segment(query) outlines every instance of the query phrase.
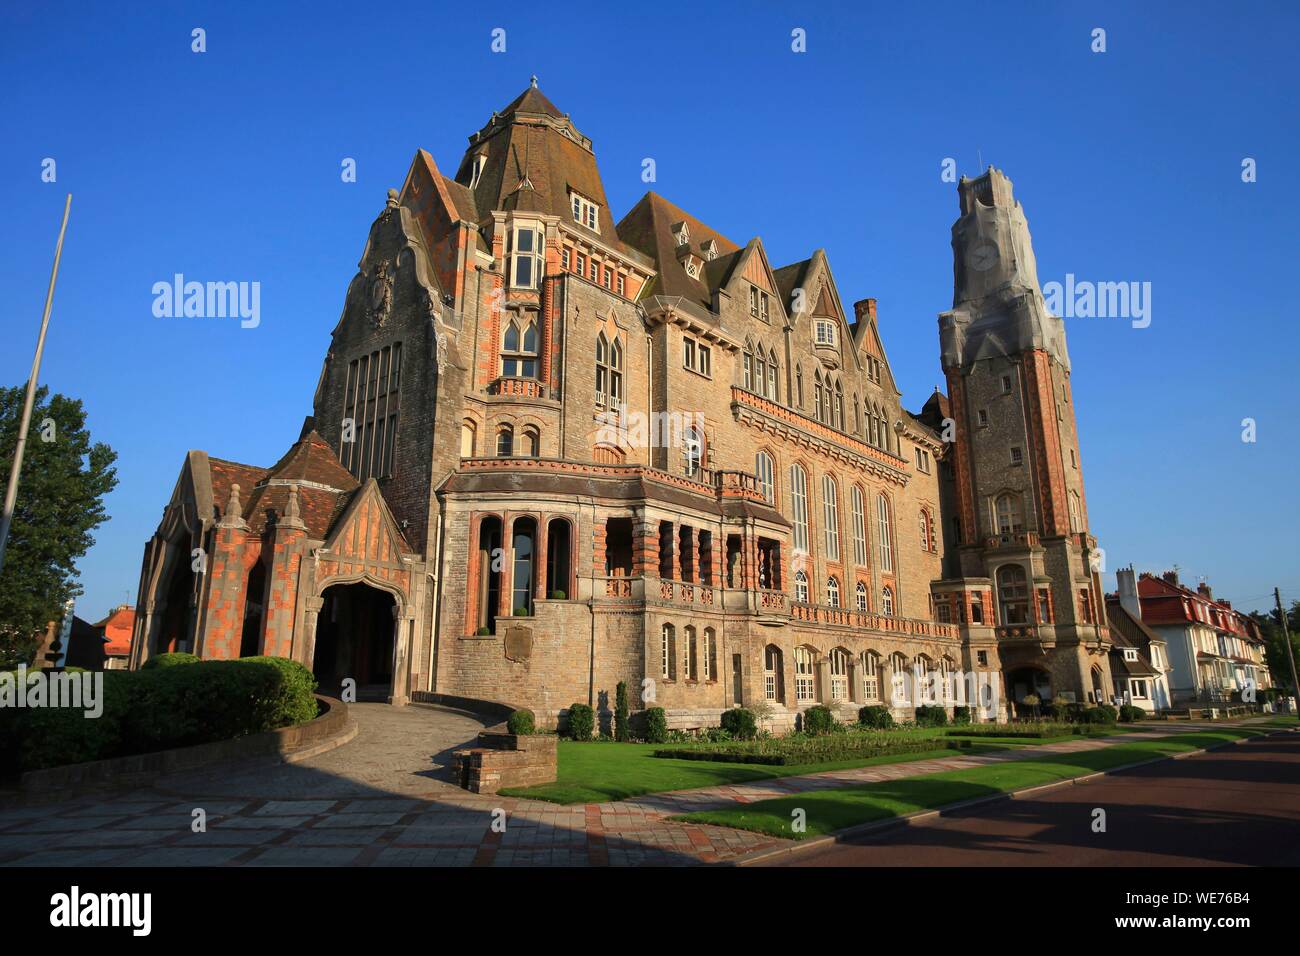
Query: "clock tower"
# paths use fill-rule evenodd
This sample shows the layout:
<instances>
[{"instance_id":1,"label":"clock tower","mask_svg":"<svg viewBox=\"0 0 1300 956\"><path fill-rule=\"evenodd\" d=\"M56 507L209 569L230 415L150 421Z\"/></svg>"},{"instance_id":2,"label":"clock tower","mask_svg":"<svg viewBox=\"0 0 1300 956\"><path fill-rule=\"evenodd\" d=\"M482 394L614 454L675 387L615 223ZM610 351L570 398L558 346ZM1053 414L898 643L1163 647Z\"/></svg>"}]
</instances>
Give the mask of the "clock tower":
<instances>
[{"instance_id":1,"label":"clock tower","mask_svg":"<svg viewBox=\"0 0 1300 956\"><path fill-rule=\"evenodd\" d=\"M1040 288L1027 220L1008 178L992 166L981 176L959 182L960 215L952 228L954 299L952 309L939 315L941 355L949 392L950 499L955 511L944 531L949 556L942 579L934 583L935 600L967 631L972 667L1000 668L1008 707L1033 707L1033 694L1043 706L1060 697L1079 703L1108 702L1112 694L1102 588L1100 584L1101 553L1089 531L1063 320L1049 313Z\"/></svg>"}]
</instances>

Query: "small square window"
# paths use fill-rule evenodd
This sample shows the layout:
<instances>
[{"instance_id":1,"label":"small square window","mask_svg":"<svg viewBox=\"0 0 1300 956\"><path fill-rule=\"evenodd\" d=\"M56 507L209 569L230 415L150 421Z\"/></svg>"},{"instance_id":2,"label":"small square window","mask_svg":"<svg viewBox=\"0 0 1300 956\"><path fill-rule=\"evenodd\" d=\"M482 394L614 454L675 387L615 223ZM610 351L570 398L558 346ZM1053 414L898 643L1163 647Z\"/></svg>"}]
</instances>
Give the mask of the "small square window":
<instances>
[{"instance_id":1,"label":"small square window","mask_svg":"<svg viewBox=\"0 0 1300 956\"><path fill-rule=\"evenodd\" d=\"M1010 452L1010 457L1012 465L1020 465L1023 461L1023 457L1022 450L1018 447L1011 447Z\"/></svg>"},{"instance_id":2,"label":"small square window","mask_svg":"<svg viewBox=\"0 0 1300 956\"><path fill-rule=\"evenodd\" d=\"M977 662L979 666L988 666L988 655L986 651L981 650L977 652Z\"/></svg>"},{"instance_id":3,"label":"small square window","mask_svg":"<svg viewBox=\"0 0 1300 956\"><path fill-rule=\"evenodd\" d=\"M1010 376L1004 375L1001 379L1002 392L1005 394L1009 394L1012 389L1012 381Z\"/></svg>"},{"instance_id":4,"label":"small square window","mask_svg":"<svg viewBox=\"0 0 1300 956\"><path fill-rule=\"evenodd\" d=\"M982 427L988 426L989 420L987 410L983 409L979 409L977 414L978 424Z\"/></svg>"}]
</instances>

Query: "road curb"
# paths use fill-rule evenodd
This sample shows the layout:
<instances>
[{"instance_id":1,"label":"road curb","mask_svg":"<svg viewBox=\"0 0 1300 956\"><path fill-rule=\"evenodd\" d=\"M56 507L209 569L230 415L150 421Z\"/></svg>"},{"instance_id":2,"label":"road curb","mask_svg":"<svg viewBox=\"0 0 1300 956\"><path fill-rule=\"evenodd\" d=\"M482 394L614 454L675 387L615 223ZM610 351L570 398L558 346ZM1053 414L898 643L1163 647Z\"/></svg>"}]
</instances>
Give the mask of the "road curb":
<instances>
[{"instance_id":1,"label":"road curb","mask_svg":"<svg viewBox=\"0 0 1300 956\"><path fill-rule=\"evenodd\" d=\"M1046 784L1023 788L1018 790L984 796L853 826L819 837L786 845L751 852L718 865L742 867L785 856L801 854L835 845L845 840L897 827L922 824L953 813L987 804L1024 798L1067 787L1086 783L1108 776L1173 760L1183 759L1239 745L1252 739L1300 733L1300 728L1277 730L1172 755L1153 758Z\"/></svg>"}]
</instances>

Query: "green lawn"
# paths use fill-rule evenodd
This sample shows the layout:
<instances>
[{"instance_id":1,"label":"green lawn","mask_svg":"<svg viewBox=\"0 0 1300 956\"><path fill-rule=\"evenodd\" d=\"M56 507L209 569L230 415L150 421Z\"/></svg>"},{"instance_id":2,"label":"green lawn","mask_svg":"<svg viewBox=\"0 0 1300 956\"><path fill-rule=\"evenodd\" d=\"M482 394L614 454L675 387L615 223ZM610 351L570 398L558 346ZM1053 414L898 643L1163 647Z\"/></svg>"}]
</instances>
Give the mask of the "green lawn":
<instances>
[{"instance_id":1,"label":"green lawn","mask_svg":"<svg viewBox=\"0 0 1300 956\"><path fill-rule=\"evenodd\" d=\"M672 818L690 822L714 824L766 833L775 836L798 839L827 834L846 827L961 801L1058 781L1149 759L1256 735L1261 731L1253 728L1228 728L1114 745L1102 749L1071 754L1056 754L987 767L941 773L896 781L805 793L797 796L767 800L723 810L699 812ZM798 834L791 831L794 810L801 809L806 813L806 831Z\"/></svg>"},{"instance_id":2,"label":"green lawn","mask_svg":"<svg viewBox=\"0 0 1300 956\"><path fill-rule=\"evenodd\" d=\"M653 751L666 745L558 741L558 771L555 783L501 790L502 794L565 804L616 801L652 793L738 783L881 764L908 762L965 753L979 753L1079 739L1077 734L1050 738L972 738L972 749L958 751L938 748L929 752L803 765L759 765L653 758ZM911 728L889 732L897 735L941 739L950 728ZM1106 732L1130 732L1132 728L1110 728Z\"/></svg>"},{"instance_id":3,"label":"green lawn","mask_svg":"<svg viewBox=\"0 0 1300 956\"><path fill-rule=\"evenodd\" d=\"M562 740L558 744L558 774L555 783L501 790L502 794L565 804L616 801L650 793L731 784L888 763L897 763L1006 749L1002 742L977 741L969 750L940 749L927 752L797 766L744 764L654 758L653 751L665 745L597 742L584 743ZM924 731L934 737L941 736L938 730Z\"/></svg>"}]
</instances>

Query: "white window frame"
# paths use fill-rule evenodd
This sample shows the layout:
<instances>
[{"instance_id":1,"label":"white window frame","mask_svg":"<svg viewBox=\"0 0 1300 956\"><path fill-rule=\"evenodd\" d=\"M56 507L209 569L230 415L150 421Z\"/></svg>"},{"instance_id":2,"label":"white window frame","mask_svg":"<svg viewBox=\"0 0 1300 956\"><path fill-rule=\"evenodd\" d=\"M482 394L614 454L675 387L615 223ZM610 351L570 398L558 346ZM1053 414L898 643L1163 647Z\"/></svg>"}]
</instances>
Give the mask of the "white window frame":
<instances>
[{"instance_id":1,"label":"white window frame","mask_svg":"<svg viewBox=\"0 0 1300 956\"><path fill-rule=\"evenodd\" d=\"M851 496L853 529L854 559L857 566L863 567L867 566L868 554L865 527L865 507L861 488L855 484L852 488Z\"/></svg>"},{"instance_id":2,"label":"white window frame","mask_svg":"<svg viewBox=\"0 0 1300 956\"><path fill-rule=\"evenodd\" d=\"M756 455L755 463L756 475L760 489L769 503L775 503L774 470L774 462L771 456L765 451L759 451Z\"/></svg>"},{"instance_id":3,"label":"white window frame","mask_svg":"<svg viewBox=\"0 0 1300 956\"><path fill-rule=\"evenodd\" d=\"M795 664L796 701L800 703L815 701L815 666L811 652L805 646L797 646L794 650Z\"/></svg>"},{"instance_id":4,"label":"white window frame","mask_svg":"<svg viewBox=\"0 0 1300 956\"><path fill-rule=\"evenodd\" d=\"M793 536L793 547L795 551L807 553L809 547L808 532L807 487L807 474L799 464L793 464L790 469Z\"/></svg>"},{"instance_id":5,"label":"white window frame","mask_svg":"<svg viewBox=\"0 0 1300 956\"><path fill-rule=\"evenodd\" d=\"M511 288L538 289L544 272L545 232L539 223L528 221L521 222L517 221L513 225L512 234L510 276ZM520 237L525 234L531 235L534 249L520 252ZM529 282L519 282L519 268L526 262L530 266Z\"/></svg>"},{"instance_id":6,"label":"white window frame","mask_svg":"<svg viewBox=\"0 0 1300 956\"><path fill-rule=\"evenodd\" d=\"M890 503L883 493L877 493L877 539L878 563L882 572L889 572L893 570L892 557L891 512Z\"/></svg>"},{"instance_id":7,"label":"white window frame","mask_svg":"<svg viewBox=\"0 0 1300 956\"><path fill-rule=\"evenodd\" d=\"M571 192L571 209L573 221L599 234L599 205L590 201L577 192Z\"/></svg>"},{"instance_id":8,"label":"white window frame","mask_svg":"<svg viewBox=\"0 0 1300 956\"><path fill-rule=\"evenodd\" d=\"M827 552L825 557L829 560L839 561L840 551L838 516L838 484L831 475L823 475L823 501L825 538Z\"/></svg>"}]
</instances>

